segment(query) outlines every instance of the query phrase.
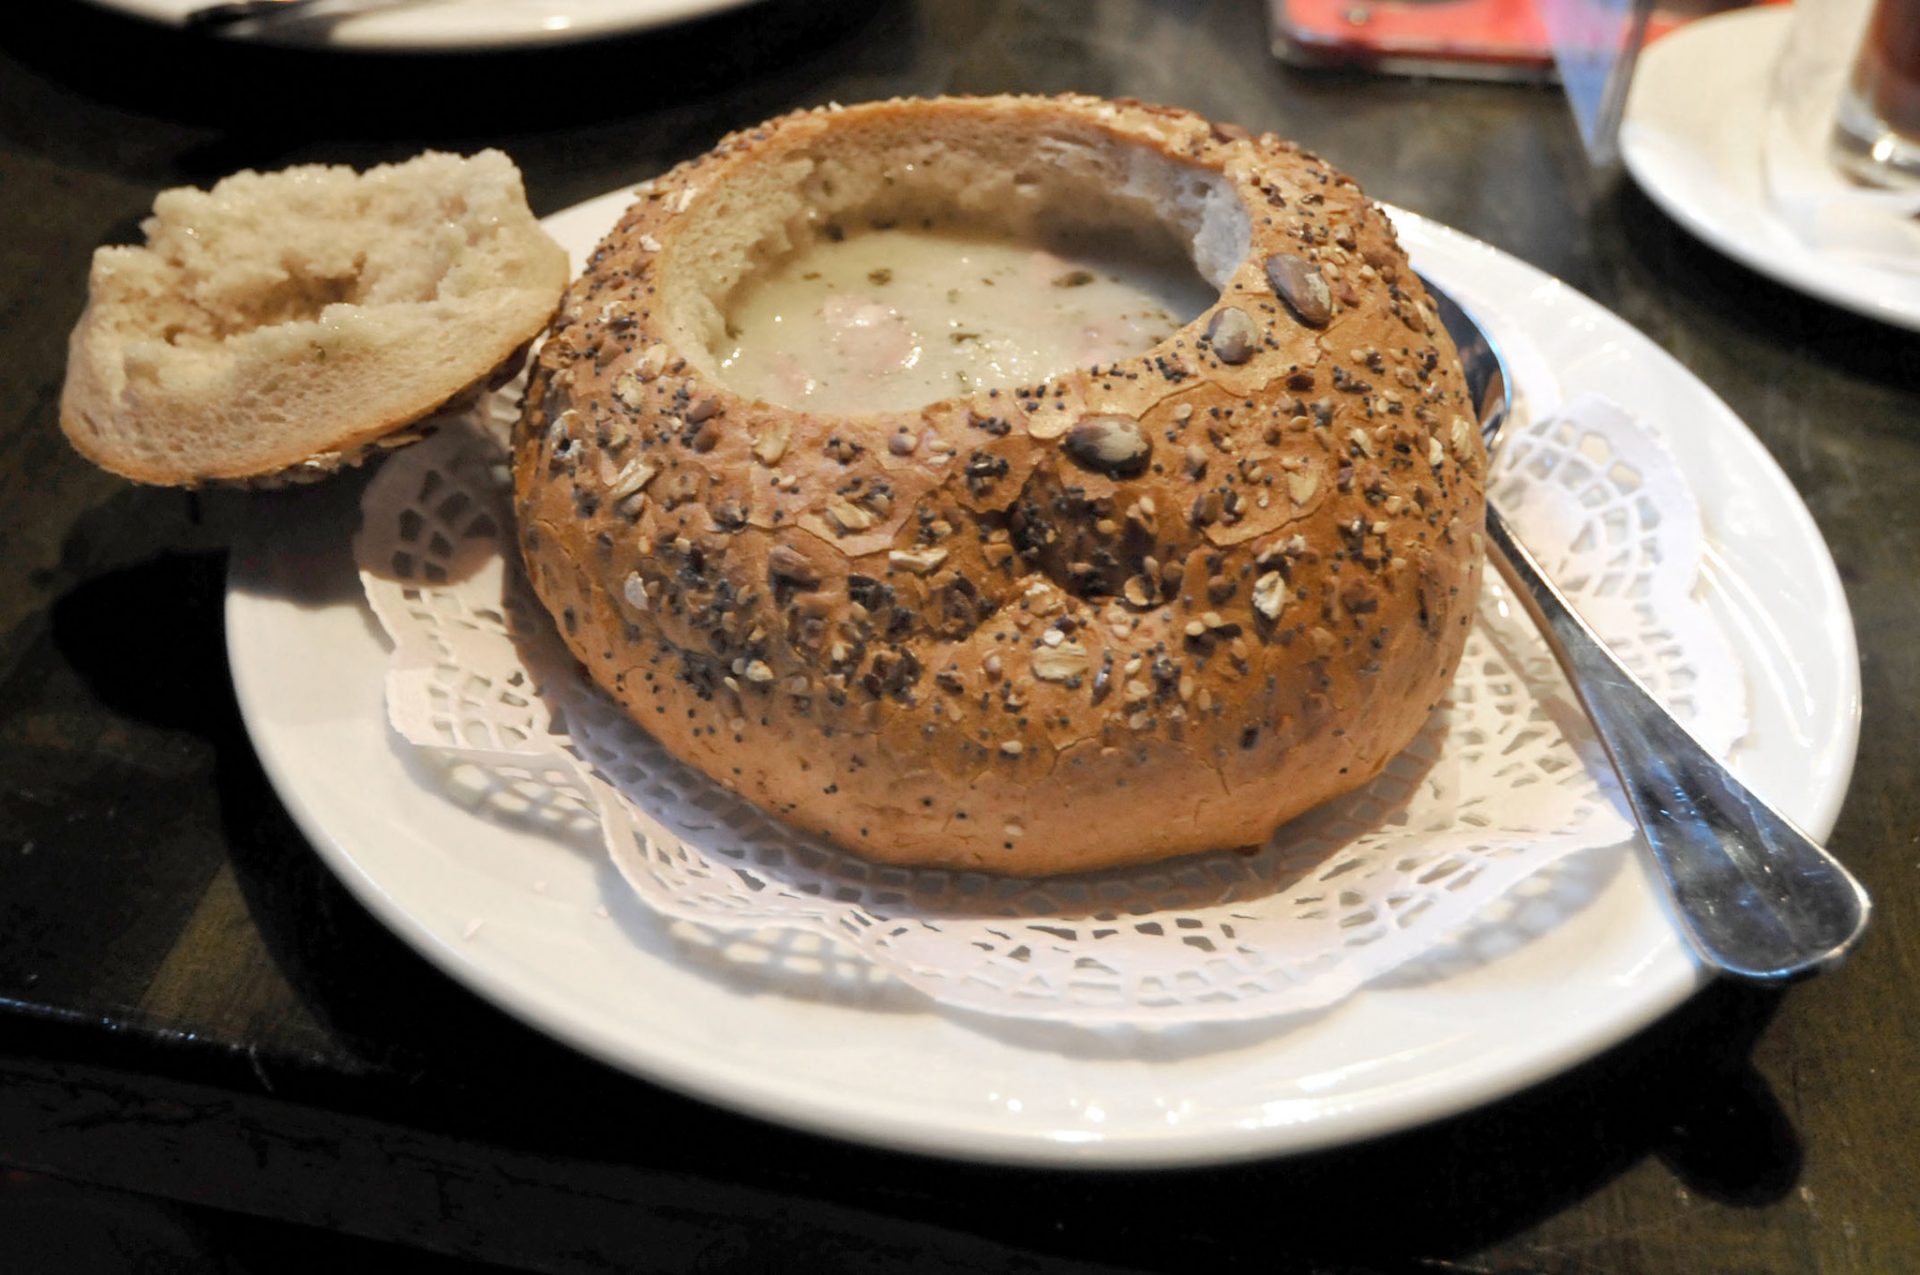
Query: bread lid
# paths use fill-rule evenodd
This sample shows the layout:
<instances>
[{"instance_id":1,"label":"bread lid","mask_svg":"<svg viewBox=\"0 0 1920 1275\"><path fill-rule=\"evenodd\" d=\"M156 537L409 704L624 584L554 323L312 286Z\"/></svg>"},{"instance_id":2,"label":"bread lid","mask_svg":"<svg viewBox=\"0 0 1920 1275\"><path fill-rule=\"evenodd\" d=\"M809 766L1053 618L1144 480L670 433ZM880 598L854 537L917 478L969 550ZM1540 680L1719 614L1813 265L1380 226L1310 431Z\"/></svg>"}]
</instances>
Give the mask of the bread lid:
<instances>
[{"instance_id":1,"label":"bread lid","mask_svg":"<svg viewBox=\"0 0 1920 1275\"><path fill-rule=\"evenodd\" d=\"M892 101L792 115L740 134L648 186L570 291L536 363L514 445L521 545L536 589L591 675L678 756L782 817L877 859L1035 875L1259 842L1279 821L1368 780L1415 734L1452 679L1479 589L1483 454L1455 353L1383 215L1348 178L1292 145L1165 109L1084 97ZM835 227L946 199L1018 227L1025 218L1093 202L1157 215L1183 236L1220 298L1194 321L1139 357L898 411L834 417L749 399L730 389L712 354L729 292L755 269Z\"/></svg>"},{"instance_id":2,"label":"bread lid","mask_svg":"<svg viewBox=\"0 0 1920 1275\"><path fill-rule=\"evenodd\" d=\"M207 190L163 191L143 227L145 245L100 248L93 259L87 306L70 340L60 423L75 447L96 464L137 481L182 486L217 480L258 482L321 475L348 463L503 369L544 326L566 284L568 258L531 216L516 167L497 150L467 158L434 152L358 174L344 167L304 166L269 174L242 171Z\"/></svg>"}]
</instances>

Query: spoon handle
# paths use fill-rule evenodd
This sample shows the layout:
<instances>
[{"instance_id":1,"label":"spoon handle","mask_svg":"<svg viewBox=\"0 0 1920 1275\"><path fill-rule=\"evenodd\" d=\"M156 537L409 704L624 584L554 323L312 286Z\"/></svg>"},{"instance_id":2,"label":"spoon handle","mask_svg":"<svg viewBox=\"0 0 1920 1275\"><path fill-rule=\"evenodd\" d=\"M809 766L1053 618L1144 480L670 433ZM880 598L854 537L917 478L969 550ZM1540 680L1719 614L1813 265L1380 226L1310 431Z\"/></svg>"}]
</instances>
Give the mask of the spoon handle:
<instances>
[{"instance_id":1,"label":"spoon handle","mask_svg":"<svg viewBox=\"0 0 1920 1275\"><path fill-rule=\"evenodd\" d=\"M1703 750L1622 664L1575 612L1489 502L1485 521L1491 556L1539 627L1594 725L1667 887L1672 911L1702 960L1723 972L1752 981L1783 981L1813 973L1843 956L1860 938L1871 905L1861 885L1827 851L1743 786L1718 760Z\"/></svg>"}]
</instances>

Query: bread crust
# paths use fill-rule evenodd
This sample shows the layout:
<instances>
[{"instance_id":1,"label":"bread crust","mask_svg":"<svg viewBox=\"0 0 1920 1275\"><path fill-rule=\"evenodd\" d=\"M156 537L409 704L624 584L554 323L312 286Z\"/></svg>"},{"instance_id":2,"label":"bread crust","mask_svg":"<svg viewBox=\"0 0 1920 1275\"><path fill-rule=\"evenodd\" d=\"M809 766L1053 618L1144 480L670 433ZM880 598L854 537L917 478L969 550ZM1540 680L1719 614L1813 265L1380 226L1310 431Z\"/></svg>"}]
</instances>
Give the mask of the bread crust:
<instances>
[{"instance_id":1,"label":"bread crust","mask_svg":"<svg viewBox=\"0 0 1920 1275\"><path fill-rule=\"evenodd\" d=\"M61 428L77 451L101 467L144 484L189 486L216 483L275 486L314 480L417 437L406 428L517 369L528 344L545 326L570 274L566 254L531 217L516 168L497 150L467 158L433 153L362 172L314 164L270 174L239 173L206 190L163 191L144 227L148 246L101 248L93 260L88 305L72 334L60 409ZM445 255L438 280L425 268L409 289L368 284L380 300L346 301L367 257L383 251L408 263ZM304 288L318 295L252 322L233 319L251 286L263 297ZM381 195L412 200L413 221L397 225ZM224 269L239 283L210 283L208 276ZM313 251L331 260L299 260ZM270 212L283 210L285 230Z\"/></svg>"},{"instance_id":2,"label":"bread crust","mask_svg":"<svg viewBox=\"0 0 1920 1275\"><path fill-rule=\"evenodd\" d=\"M1282 821L1369 780L1413 737L1448 689L1480 587L1485 455L1457 357L1383 215L1345 176L1295 146L1162 107L1081 97L902 100L797 113L725 139L711 152L648 184L570 289L535 363L513 445L520 545L535 588L588 673L673 753L786 821L878 861L1044 876L1258 843ZM936 136L997 129L1062 131L1225 177L1250 219L1250 246L1212 308L1144 356L1015 390L982 391L909 411L834 418L742 399L714 376L665 299L690 263L703 213L765 166L830 153L844 135Z\"/></svg>"}]
</instances>

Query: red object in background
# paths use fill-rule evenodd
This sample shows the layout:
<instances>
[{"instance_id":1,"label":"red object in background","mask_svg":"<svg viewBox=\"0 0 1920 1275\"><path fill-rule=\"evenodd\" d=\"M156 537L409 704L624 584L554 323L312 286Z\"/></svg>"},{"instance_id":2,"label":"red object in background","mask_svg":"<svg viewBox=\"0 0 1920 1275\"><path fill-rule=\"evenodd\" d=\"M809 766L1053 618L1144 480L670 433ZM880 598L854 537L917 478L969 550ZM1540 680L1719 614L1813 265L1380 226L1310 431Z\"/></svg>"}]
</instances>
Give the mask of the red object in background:
<instances>
[{"instance_id":1,"label":"red object in background","mask_svg":"<svg viewBox=\"0 0 1920 1275\"><path fill-rule=\"evenodd\" d=\"M1498 78L1539 79L1550 75L1553 63L1545 33L1529 0L1271 0L1276 56L1294 65L1359 68L1395 72Z\"/></svg>"},{"instance_id":2,"label":"red object in background","mask_svg":"<svg viewBox=\"0 0 1920 1275\"><path fill-rule=\"evenodd\" d=\"M1554 59L1549 41L1531 0L1269 0L1276 57L1296 66L1343 67L1398 73L1486 79L1544 80L1553 78ZM1658 7L1647 24L1648 42L1689 20L1725 9L1746 7L1747 0L1678 0ZM1890 0L1891 7L1913 6L1917 0Z\"/></svg>"}]
</instances>

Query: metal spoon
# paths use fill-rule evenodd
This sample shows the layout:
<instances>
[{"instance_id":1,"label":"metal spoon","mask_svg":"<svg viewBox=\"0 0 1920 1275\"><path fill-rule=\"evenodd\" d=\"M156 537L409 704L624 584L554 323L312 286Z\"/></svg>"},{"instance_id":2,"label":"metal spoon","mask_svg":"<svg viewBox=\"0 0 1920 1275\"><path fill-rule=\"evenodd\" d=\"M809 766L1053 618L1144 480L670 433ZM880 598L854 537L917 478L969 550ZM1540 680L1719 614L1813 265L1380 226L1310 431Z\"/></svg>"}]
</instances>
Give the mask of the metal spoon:
<instances>
[{"instance_id":1,"label":"metal spoon","mask_svg":"<svg viewBox=\"0 0 1920 1275\"><path fill-rule=\"evenodd\" d=\"M1721 762L1703 750L1627 669L1568 604L1489 499L1485 518L1489 555L1543 634L1596 730L1665 884L1671 913L1701 959L1713 968L1749 981L1782 982L1817 972L1841 958L1858 942L1871 907L1860 882L1806 834L1742 785ZM1512 408L1511 386L1497 345L1468 312L1431 281L1426 281L1439 316L1457 345L1490 454Z\"/></svg>"}]
</instances>

